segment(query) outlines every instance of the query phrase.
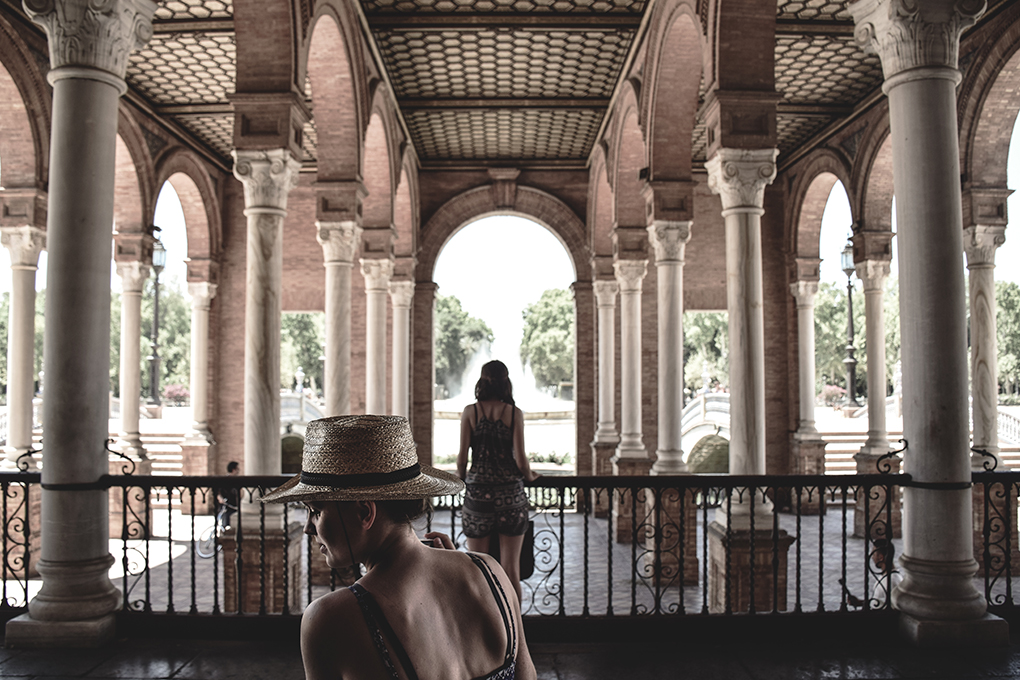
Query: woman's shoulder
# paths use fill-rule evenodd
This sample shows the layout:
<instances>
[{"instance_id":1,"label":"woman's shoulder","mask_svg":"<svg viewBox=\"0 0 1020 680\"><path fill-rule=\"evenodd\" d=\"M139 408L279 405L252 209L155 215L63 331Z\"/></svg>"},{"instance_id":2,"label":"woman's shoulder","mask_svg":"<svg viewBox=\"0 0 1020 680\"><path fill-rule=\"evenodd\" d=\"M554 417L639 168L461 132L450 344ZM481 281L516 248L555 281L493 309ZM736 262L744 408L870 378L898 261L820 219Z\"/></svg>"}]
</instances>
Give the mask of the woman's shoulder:
<instances>
[{"instance_id":1,"label":"woman's shoulder","mask_svg":"<svg viewBox=\"0 0 1020 680\"><path fill-rule=\"evenodd\" d=\"M342 588L326 594L312 601L305 609L303 615L302 627L309 626L313 628L320 625L326 625L331 627L350 618L359 608L355 595L347 588Z\"/></svg>"}]
</instances>

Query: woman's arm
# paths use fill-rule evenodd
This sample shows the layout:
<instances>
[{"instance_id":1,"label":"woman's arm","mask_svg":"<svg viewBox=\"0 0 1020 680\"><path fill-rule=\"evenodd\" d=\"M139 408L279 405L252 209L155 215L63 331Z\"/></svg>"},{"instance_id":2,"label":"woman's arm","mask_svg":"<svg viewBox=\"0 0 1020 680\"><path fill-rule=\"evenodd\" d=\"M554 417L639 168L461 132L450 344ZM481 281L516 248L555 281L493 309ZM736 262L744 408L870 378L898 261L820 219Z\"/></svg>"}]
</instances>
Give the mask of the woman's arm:
<instances>
[{"instance_id":1,"label":"woman's arm","mask_svg":"<svg viewBox=\"0 0 1020 680\"><path fill-rule=\"evenodd\" d=\"M343 618L336 616L335 608L324 597L312 602L305 610L302 616L300 641L306 680L335 680L343 677L342 664L344 654L338 653L340 646L345 640Z\"/></svg>"},{"instance_id":2,"label":"woman's arm","mask_svg":"<svg viewBox=\"0 0 1020 680\"><path fill-rule=\"evenodd\" d=\"M524 445L524 414L519 408L514 407L516 411L515 416L515 426L513 435L514 441L514 451L516 463L526 482L534 482L540 475L531 470L530 465Z\"/></svg>"},{"instance_id":3,"label":"woman's arm","mask_svg":"<svg viewBox=\"0 0 1020 680\"><path fill-rule=\"evenodd\" d=\"M468 452L470 444L472 429L470 410L470 406L464 409L461 419L460 446L457 458L457 474L462 479L466 478L468 462Z\"/></svg>"}]
</instances>

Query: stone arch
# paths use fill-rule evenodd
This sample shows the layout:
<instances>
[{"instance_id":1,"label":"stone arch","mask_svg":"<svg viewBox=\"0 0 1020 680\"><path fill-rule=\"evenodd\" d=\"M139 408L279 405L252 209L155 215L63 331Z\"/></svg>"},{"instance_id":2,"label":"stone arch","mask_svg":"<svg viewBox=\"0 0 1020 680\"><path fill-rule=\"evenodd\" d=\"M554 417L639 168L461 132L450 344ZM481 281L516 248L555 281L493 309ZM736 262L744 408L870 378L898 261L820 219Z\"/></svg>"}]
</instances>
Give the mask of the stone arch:
<instances>
[{"instance_id":1,"label":"stone arch","mask_svg":"<svg viewBox=\"0 0 1020 680\"><path fill-rule=\"evenodd\" d=\"M852 184L846 188L851 201L851 207L855 220L853 227L855 234L861 230L874 231L892 231L892 200L894 196L892 142L886 117L884 125L872 131L865 146L859 154L852 179Z\"/></svg>"},{"instance_id":2,"label":"stone arch","mask_svg":"<svg viewBox=\"0 0 1020 680\"><path fill-rule=\"evenodd\" d=\"M613 194L609 182L605 153L602 147L598 146L593 156L589 177L588 210L588 221L590 232L590 239L589 246L593 256L612 257L612 233L614 217L613 210Z\"/></svg>"},{"instance_id":3,"label":"stone arch","mask_svg":"<svg viewBox=\"0 0 1020 680\"><path fill-rule=\"evenodd\" d=\"M702 36L697 27L698 18L694 15L690 6L674 2L663 7L661 25L668 27L659 37L661 42L649 49L645 68L647 85L643 93L646 100L642 107L643 128L647 129L649 180L689 180L691 176L691 142L698 105L701 74Z\"/></svg>"},{"instance_id":4,"label":"stone arch","mask_svg":"<svg viewBox=\"0 0 1020 680\"><path fill-rule=\"evenodd\" d=\"M121 103L119 114L115 167L115 192L114 215L117 233L137 233L149 231L158 191L154 166L141 127Z\"/></svg>"},{"instance_id":5,"label":"stone arch","mask_svg":"<svg viewBox=\"0 0 1020 680\"><path fill-rule=\"evenodd\" d=\"M394 217L393 210L394 188L396 181L394 177L394 167L400 168L392 162L391 145L392 131L386 124L384 113L374 106L364 137L364 147L362 171L363 181L367 194L363 202L363 225L367 228L379 228L392 226Z\"/></svg>"},{"instance_id":6,"label":"stone arch","mask_svg":"<svg viewBox=\"0 0 1020 680\"><path fill-rule=\"evenodd\" d=\"M837 181L841 182L849 194L851 185L850 180L850 168L840 155L829 149L822 149L814 152L802 162L790 190L790 214L787 221L791 231L788 236L789 252L799 258L818 258L822 215L830 192ZM854 202L851 197L851 209Z\"/></svg>"},{"instance_id":7,"label":"stone arch","mask_svg":"<svg viewBox=\"0 0 1020 680\"><path fill-rule=\"evenodd\" d=\"M405 153L403 162L400 167L400 174L394 197L393 215L396 232L395 249L396 258L413 258L417 250L417 227L419 220L418 210L419 206L419 195L417 178L411 153Z\"/></svg>"},{"instance_id":8,"label":"stone arch","mask_svg":"<svg viewBox=\"0 0 1020 680\"><path fill-rule=\"evenodd\" d=\"M628 83L619 110L618 125L614 137L615 152L613 158L615 167L610 180L615 200L614 221L616 226L636 227L645 225L645 202L642 192L644 181L642 174L647 166L647 153L644 135L639 124L637 101L637 94L632 83Z\"/></svg>"},{"instance_id":9,"label":"stone arch","mask_svg":"<svg viewBox=\"0 0 1020 680\"><path fill-rule=\"evenodd\" d=\"M47 186L51 119L51 91L29 49L15 28L4 17L0 17L0 93L3 97L0 112L0 163L7 159L0 182L0 186L42 188Z\"/></svg>"},{"instance_id":10,"label":"stone arch","mask_svg":"<svg viewBox=\"0 0 1020 680\"><path fill-rule=\"evenodd\" d=\"M360 179L363 153L362 136L361 132L365 127L358 96L362 91L357 82L350 48L352 44L343 21L328 5L316 16L305 54L316 125L319 180L337 180Z\"/></svg>"},{"instance_id":11,"label":"stone arch","mask_svg":"<svg viewBox=\"0 0 1020 680\"><path fill-rule=\"evenodd\" d=\"M157 186L161 188L164 182L170 182L181 201L187 230L188 258L192 260L212 260L219 257L222 237L221 211L214 183L205 166L193 151L178 147L162 157L156 169Z\"/></svg>"}]
</instances>

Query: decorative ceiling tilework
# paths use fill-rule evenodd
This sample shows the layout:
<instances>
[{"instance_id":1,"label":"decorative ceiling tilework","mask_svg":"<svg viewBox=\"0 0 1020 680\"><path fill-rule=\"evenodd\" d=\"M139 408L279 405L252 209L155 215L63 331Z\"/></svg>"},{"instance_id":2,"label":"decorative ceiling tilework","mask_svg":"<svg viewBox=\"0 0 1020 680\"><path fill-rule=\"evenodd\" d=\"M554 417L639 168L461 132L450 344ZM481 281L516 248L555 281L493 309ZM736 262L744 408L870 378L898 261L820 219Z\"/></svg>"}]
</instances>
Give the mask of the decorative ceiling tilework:
<instances>
[{"instance_id":1,"label":"decorative ceiling tilework","mask_svg":"<svg viewBox=\"0 0 1020 680\"><path fill-rule=\"evenodd\" d=\"M302 141L303 157L303 161L313 163L317 161L317 131L313 120L305 124L303 128Z\"/></svg>"},{"instance_id":2,"label":"decorative ceiling tilework","mask_svg":"<svg viewBox=\"0 0 1020 680\"><path fill-rule=\"evenodd\" d=\"M190 116L177 118L178 124L187 129L226 159L230 159L233 148L233 133L234 119L232 114L215 116Z\"/></svg>"},{"instance_id":3,"label":"decorative ceiling tilework","mask_svg":"<svg viewBox=\"0 0 1020 680\"><path fill-rule=\"evenodd\" d=\"M583 31L476 30L472 31L405 31L377 32L376 38L398 97L432 98L441 97L610 97L617 81L633 37L633 31Z\"/></svg>"},{"instance_id":4,"label":"decorative ceiling tilework","mask_svg":"<svg viewBox=\"0 0 1020 680\"><path fill-rule=\"evenodd\" d=\"M233 34L217 34L188 33L184 34L156 34L145 47L132 53L129 61L126 78L132 87L143 92L148 100L157 105L211 103L223 103L227 101L226 94L234 91L235 69L235 40Z\"/></svg>"},{"instance_id":5,"label":"decorative ceiling tilework","mask_svg":"<svg viewBox=\"0 0 1020 680\"><path fill-rule=\"evenodd\" d=\"M412 111L405 116L416 146L423 160L447 159L584 159L593 144L603 113L591 110L522 109L504 110L474 110Z\"/></svg>"},{"instance_id":6,"label":"decorative ceiling tilework","mask_svg":"<svg viewBox=\"0 0 1020 680\"><path fill-rule=\"evenodd\" d=\"M778 147L780 151L780 157L793 151L801 144L806 141L831 122L833 118L825 116L808 116L802 115L780 114L777 118L777 127Z\"/></svg>"},{"instance_id":7,"label":"decorative ceiling tilework","mask_svg":"<svg viewBox=\"0 0 1020 680\"><path fill-rule=\"evenodd\" d=\"M644 0L362 0L362 5L367 15L389 13L409 13L418 12L441 13L527 13L531 12L600 14L613 13L642 14L646 4Z\"/></svg>"},{"instance_id":8,"label":"decorative ceiling tilework","mask_svg":"<svg viewBox=\"0 0 1020 680\"><path fill-rule=\"evenodd\" d=\"M880 61L876 55L866 55L856 44L851 36L779 36L777 40L775 55L776 88L787 102L823 104L854 104L882 83L882 73Z\"/></svg>"},{"instance_id":9,"label":"decorative ceiling tilework","mask_svg":"<svg viewBox=\"0 0 1020 680\"><path fill-rule=\"evenodd\" d=\"M160 3L155 12L155 20L195 20L215 18L227 18L233 16L232 0L168 0Z\"/></svg>"},{"instance_id":10,"label":"decorative ceiling tilework","mask_svg":"<svg viewBox=\"0 0 1020 680\"><path fill-rule=\"evenodd\" d=\"M794 20L816 20L839 21L852 21L852 17L847 8L849 4L848 0L780 0L777 4L777 15L779 19Z\"/></svg>"}]
</instances>

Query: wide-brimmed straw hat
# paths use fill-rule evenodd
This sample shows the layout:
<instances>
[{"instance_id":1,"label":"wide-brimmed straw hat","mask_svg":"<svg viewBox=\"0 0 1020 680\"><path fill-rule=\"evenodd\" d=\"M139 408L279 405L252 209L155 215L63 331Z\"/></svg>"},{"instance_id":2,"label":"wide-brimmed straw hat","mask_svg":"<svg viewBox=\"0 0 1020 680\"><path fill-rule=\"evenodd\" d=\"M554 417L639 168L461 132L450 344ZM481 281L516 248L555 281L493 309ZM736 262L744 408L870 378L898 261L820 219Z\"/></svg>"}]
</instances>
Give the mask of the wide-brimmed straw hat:
<instances>
[{"instance_id":1,"label":"wide-brimmed straw hat","mask_svg":"<svg viewBox=\"0 0 1020 680\"><path fill-rule=\"evenodd\" d=\"M270 503L340 500L413 500L458 493L464 488L464 483L455 475L418 463L415 445L407 419L399 416L345 415L311 421L306 428L301 473L260 499Z\"/></svg>"}]
</instances>

